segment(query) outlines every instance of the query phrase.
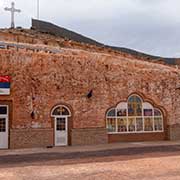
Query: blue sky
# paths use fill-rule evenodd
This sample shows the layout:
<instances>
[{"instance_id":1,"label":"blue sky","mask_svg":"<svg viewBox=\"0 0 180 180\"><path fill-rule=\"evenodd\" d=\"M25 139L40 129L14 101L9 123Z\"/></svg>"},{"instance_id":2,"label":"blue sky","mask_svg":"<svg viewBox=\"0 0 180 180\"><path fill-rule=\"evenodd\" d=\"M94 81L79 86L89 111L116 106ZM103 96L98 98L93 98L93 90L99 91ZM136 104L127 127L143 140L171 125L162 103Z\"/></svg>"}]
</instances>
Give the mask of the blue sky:
<instances>
[{"instance_id":1,"label":"blue sky","mask_svg":"<svg viewBox=\"0 0 180 180\"><path fill-rule=\"evenodd\" d=\"M180 57L180 0L50 0L40 0L40 18L43 20L49 21L63 27L70 29L99 41L110 45L130 48L154 55L158 55L166 57ZM14 0L16 7L21 9L22 13L16 15L16 26L30 27L32 17L36 18L36 10L37 0ZM4 11L4 7L10 6L11 0L0 0L0 27L9 27L10 23L10 13Z\"/></svg>"}]
</instances>

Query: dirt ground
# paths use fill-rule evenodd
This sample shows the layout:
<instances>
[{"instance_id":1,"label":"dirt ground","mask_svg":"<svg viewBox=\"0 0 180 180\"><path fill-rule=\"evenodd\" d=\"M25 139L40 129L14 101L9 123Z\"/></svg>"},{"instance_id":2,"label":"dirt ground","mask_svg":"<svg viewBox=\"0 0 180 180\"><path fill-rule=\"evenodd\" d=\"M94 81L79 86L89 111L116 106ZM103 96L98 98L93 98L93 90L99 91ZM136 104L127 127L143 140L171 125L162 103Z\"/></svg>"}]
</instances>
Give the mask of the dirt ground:
<instances>
[{"instance_id":1,"label":"dirt ground","mask_svg":"<svg viewBox=\"0 0 180 180\"><path fill-rule=\"evenodd\" d=\"M176 145L177 146L172 146L144 147L132 148L118 149L98 151L67 153L44 153L30 154L14 155L0 156L0 180L69 180L73 179L84 180L152 180L180 180L180 146Z\"/></svg>"}]
</instances>

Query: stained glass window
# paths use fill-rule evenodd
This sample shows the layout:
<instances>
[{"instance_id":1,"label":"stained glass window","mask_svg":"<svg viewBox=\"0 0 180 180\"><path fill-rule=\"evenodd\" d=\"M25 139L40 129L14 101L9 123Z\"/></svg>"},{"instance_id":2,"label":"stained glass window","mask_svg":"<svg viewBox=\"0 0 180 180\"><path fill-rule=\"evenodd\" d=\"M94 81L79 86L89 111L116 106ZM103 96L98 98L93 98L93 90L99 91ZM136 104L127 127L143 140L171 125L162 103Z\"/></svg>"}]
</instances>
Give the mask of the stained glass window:
<instances>
[{"instance_id":1,"label":"stained glass window","mask_svg":"<svg viewBox=\"0 0 180 180\"><path fill-rule=\"evenodd\" d=\"M127 132L127 118L118 118L117 120L118 132Z\"/></svg>"},{"instance_id":2,"label":"stained glass window","mask_svg":"<svg viewBox=\"0 0 180 180\"><path fill-rule=\"evenodd\" d=\"M162 113L159 109L155 108L148 102L143 102L143 101L140 97L136 95L131 95L133 96L130 96L127 102L123 102L118 104L117 107L110 109L107 113L107 127L109 134L110 132L117 133L131 133L154 132L161 132L164 130L163 123L163 117Z\"/></svg>"},{"instance_id":3,"label":"stained glass window","mask_svg":"<svg viewBox=\"0 0 180 180\"><path fill-rule=\"evenodd\" d=\"M153 110L151 109L144 109L144 116L153 116Z\"/></svg>"},{"instance_id":4,"label":"stained glass window","mask_svg":"<svg viewBox=\"0 0 180 180\"><path fill-rule=\"evenodd\" d=\"M155 117L154 120L155 131L162 131L163 129L163 121L162 117Z\"/></svg>"},{"instance_id":5,"label":"stained glass window","mask_svg":"<svg viewBox=\"0 0 180 180\"><path fill-rule=\"evenodd\" d=\"M52 112L52 116L70 116L71 114L69 110L69 109L62 105L55 107Z\"/></svg>"},{"instance_id":6,"label":"stained glass window","mask_svg":"<svg viewBox=\"0 0 180 180\"><path fill-rule=\"evenodd\" d=\"M155 109L154 110L154 116L162 116L161 112L159 111L161 110Z\"/></svg>"},{"instance_id":7,"label":"stained glass window","mask_svg":"<svg viewBox=\"0 0 180 180\"><path fill-rule=\"evenodd\" d=\"M112 109L108 111L107 115L108 117L112 117L116 116L116 112L115 109Z\"/></svg>"},{"instance_id":8,"label":"stained glass window","mask_svg":"<svg viewBox=\"0 0 180 180\"><path fill-rule=\"evenodd\" d=\"M136 118L136 131L143 131L143 118Z\"/></svg>"},{"instance_id":9,"label":"stained glass window","mask_svg":"<svg viewBox=\"0 0 180 180\"><path fill-rule=\"evenodd\" d=\"M135 131L135 118L128 118L128 131L130 132Z\"/></svg>"},{"instance_id":10,"label":"stained glass window","mask_svg":"<svg viewBox=\"0 0 180 180\"><path fill-rule=\"evenodd\" d=\"M142 104L141 99L137 96L133 95L135 96L131 96L128 101L128 116L142 116Z\"/></svg>"},{"instance_id":11,"label":"stained glass window","mask_svg":"<svg viewBox=\"0 0 180 180\"><path fill-rule=\"evenodd\" d=\"M108 118L107 121L107 126L108 132L116 132L116 118Z\"/></svg>"},{"instance_id":12,"label":"stained glass window","mask_svg":"<svg viewBox=\"0 0 180 180\"><path fill-rule=\"evenodd\" d=\"M144 118L144 131L153 131L153 118L150 117L146 118L148 117Z\"/></svg>"},{"instance_id":13,"label":"stained glass window","mask_svg":"<svg viewBox=\"0 0 180 180\"><path fill-rule=\"evenodd\" d=\"M128 110L124 109L117 109L117 116L126 116L126 111Z\"/></svg>"}]
</instances>

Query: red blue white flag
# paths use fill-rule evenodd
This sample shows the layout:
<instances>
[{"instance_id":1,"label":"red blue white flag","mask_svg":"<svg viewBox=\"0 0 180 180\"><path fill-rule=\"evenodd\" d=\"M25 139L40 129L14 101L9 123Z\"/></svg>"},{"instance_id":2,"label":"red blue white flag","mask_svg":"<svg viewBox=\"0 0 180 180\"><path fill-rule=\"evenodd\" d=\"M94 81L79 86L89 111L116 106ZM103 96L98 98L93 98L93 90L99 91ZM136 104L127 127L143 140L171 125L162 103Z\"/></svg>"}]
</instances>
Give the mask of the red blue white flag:
<instances>
[{"instance_id":1,"label":"red blue white flag","mask_svg":"<svg viewBox=\"0 0 180 180\"><path fill-rule=\"evenodd\" d=\"M0 76L0 95L9 95L10 93L10 76Z\"/></svg>"}]
</instances>

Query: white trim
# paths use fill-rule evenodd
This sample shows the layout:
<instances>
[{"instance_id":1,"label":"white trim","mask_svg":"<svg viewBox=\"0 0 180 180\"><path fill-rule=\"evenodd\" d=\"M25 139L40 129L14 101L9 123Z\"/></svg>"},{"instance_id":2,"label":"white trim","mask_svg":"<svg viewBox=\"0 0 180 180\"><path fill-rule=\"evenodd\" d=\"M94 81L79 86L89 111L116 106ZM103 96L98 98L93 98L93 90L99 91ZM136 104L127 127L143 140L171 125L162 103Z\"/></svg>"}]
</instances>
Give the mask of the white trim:
<instances>
[{"instance_id":1,"label":"white trim","mask_svg":"<svg viewBox=\"0 0 180 180\"><path fill-rule=\"evenodd\" d=\"M161 131L159 130L157 131L131 131L127 132L129 131L125 132L108 132L108 134L137 134L150 133L161 133L165 131Z\"/></svg>"},{"instance_id":2,"label":"white trim","mask_svg":"<svg viewBox=\"0 0 180 180\"><path fill-rule=\"evenodd\" d=\"M0 88L0 95L10 95L10 88Z\"/></svg>"},{"instance_id":3,"label":"white trim","mask_svg":"<svg viewBox=\"0 0 180 180\"><path fill-rule=\"evenodd\" d=\"M0 105L0 107L6 107L7 109L7 114L3 114L5 115L1 114L0 117L1 118L5 118L6 120L6 131L4 132L0 132L1 135L0 136L2 135L2 137L0 137L0 140L3 136L3 142L0 146L0 149L8 149L9 145L9 106L7 105Z\"/></svg>"},{"instance_id":4,"label":"white trim","mask_svg":"<svg viewBox=\"0 0 180 180\"><path fill-rule=\"evenodd\" d=\"M142 98L139 96L135 94L133 94L128 98L127 103L128 104L129 99L133 96L138 96L136 97L140 98L142 106L142 116L129 116L128 113L128 107L127 105L126 112L126 116L117 116L117 110L121 109L119 108L122 103L122 102L120 103L114 108L109 109L106 115L106 127L108 130L108 119L115 119L115 126L116 124L115 130L117 131L113 132L108 132L108 134L126 134L131 133L129 134L138 133L149 133L164 132L164 119L161 110L152 106L153 105L148 102L144 102ZM126 127L127 131L123 132L118 132L118 119L126 119ZM153 131L146 131L144 130L145 126L145 119L148 118L152 118ZM162 130L155 131L155 123L154 119L156 118L162 118ZM129 118L134 118L135 120L135 131L129 131L129 125L128 127L129 122ZM137 124L136 119L138 118L142 118L143 124L143 130L141 131L137 131ZM152 116L144 116L144 109L152 109ZM108 114L112 109L115 109L115 116L107 116ZM160 116L156 116L155 117L154 110L158 110L161 114ZM125 101L124 104L126 103Z\"/></svg>"},{"instance_id":5,"label":"white trim","mask_svg":"<svg viewBox=\"0 0 180 180\"><path fill-rule=\"evenodd\" d=\"M66 118L67 117L71 117L68 115L55 115L51 117L57 118L61 117L64 118L62 117Z\"/></svg>"}]
</instances>

